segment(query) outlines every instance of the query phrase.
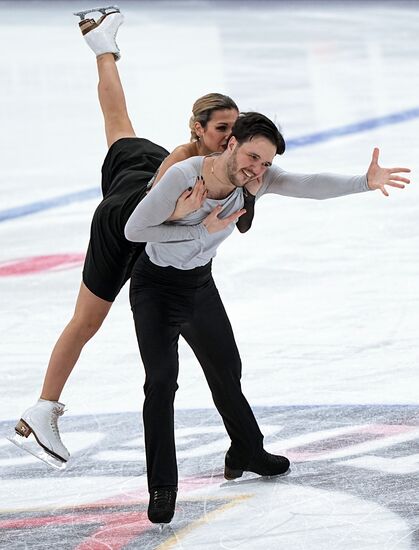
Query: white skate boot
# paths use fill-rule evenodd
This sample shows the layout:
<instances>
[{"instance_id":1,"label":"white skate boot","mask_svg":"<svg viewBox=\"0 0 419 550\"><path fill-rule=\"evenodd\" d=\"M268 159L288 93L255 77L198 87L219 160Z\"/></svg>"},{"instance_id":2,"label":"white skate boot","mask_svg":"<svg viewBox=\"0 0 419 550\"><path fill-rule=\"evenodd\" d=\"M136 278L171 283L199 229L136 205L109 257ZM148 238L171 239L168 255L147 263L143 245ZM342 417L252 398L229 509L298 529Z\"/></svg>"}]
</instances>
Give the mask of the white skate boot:
<instances>
[{"instance_id":1,"label":"white skate boot","mask_svg":"<svg viewBox=\"0 0 419 550\"><path fill-rule=\"evenodd\" d=\"M69 452L63 444L60 437L57 424L59 416L63 415L64 411L64 405L55 401L40 400L36 404L25 411L15 428L16 434L8 439L13 443L56 469L64 469L70 456ZM28 439L32 433L34 438Z\"/></svg>"},{"instance_id":2,"label":"white skate boot","mask_svg":"<svg viewBox=\"0 0 419 550\"><path fill-rule=\"evenodd\" d=\"M74 13L74 15L79 16L81 20L79 26L86 42L97 56L107 53L112 53L117 61L121 58L120 51L116 43L116 35L120 25L123 23L123 16L117 6L109 6L107 7L94 8L87 10ZM103 14L96 22L94 19L85 19L85 14L99 12Z\"/></svg>"}]
</instances>

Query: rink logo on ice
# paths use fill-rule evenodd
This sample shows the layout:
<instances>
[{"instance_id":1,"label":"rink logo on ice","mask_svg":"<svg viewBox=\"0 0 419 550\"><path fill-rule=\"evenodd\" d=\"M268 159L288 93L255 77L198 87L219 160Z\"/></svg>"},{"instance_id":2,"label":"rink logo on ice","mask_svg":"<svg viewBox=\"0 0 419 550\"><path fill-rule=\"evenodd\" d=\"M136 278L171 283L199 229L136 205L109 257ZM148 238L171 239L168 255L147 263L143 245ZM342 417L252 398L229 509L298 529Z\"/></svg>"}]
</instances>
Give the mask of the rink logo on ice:
<instances>
[{"instance_id":1,"label":"rink logo on ice","mask_svg":"<svg viewBox=\"0 0 419 550\"><path fill-rule=\"evenodd\" d=\"M85 254L77 253L64 253L60 254L46 255L22 258L0 262L0 277L9 277L26 275L30 275L47 271L54 271L68 269L80 266L84 260Z\"/></svg>"},{"instance_id":2,"label":"rink logo on ice","mask_svg":"<svg viewBox=\"0 0 419 550\"><path fill-rule=\"evenodd\" d=\"M62 550L102 550L119 550L125 548L156 548L156 535L160 544L168 544L160 548L170 548L172 543L180 539L169 526L163 533L159 533L154 525L150 523L147 517L147 508L148 498L146 494L134 494L126 494L89 505L81 506L72 506L52 509L50 514L43 512L9 514L8 518L0 519L0 539L6 544L1 548L56 548ZM180 505L183 515L176 520L176 531L189 527L191 523L198 522L205 515L206 520L240 503L242 499L236 497L229 499L209 499L201 503L194 500L188 500L186 495Z\"/></svg>"},{"instance_id":3,"label":"rink logo on ice","mask_svg":"<svg viewBox=\"0 0 419 550\"><path fill-rule=\"evenodd\" d=\"M265 481L250 473L235 482L227 482L222 478L224 454L230 442L215 410L176 411L176 439L180 481L179 496L179 511L176 521L176 530L211 514L221 514L255 495L272 484L277 490L314 490L329 491L384 507L411 525L413 533L419 533L419 514L411 512L417 505L414 488L419 472L419 406L303 406L299 407L270 407L254 408L265 437L265 446L269 451L286 454L292 461L291 474ZM61 421L62 438L72 455L67 469L62 472L51 470L42 463L22 454L16 447L2 441L0 445L0 466L2 476L13 495L13 487L25 487L25 501L32 510L39 496L39 483L63 494L63 507L57 507L55 496L48 507L48 497L44 497L45 512L22 512L22 504L4 515L0 527L16 534L31 528L31 533L51 531L48 541L59 541L70 525L74 544L68 548L88 549L92 540L108 545L111 537L117 537L121 544L110 548L122 548L135 540L136 547L146 547L155 530L146 518L147 496L143 440L140 415L131 413L75 417L64 417ZM78 495L94 495L87 504L65 507ZM3 435L13 428L13 421L1 425ZM170 527L163 540L169 539L173 534Z\"/></svg>"}]
</instances>

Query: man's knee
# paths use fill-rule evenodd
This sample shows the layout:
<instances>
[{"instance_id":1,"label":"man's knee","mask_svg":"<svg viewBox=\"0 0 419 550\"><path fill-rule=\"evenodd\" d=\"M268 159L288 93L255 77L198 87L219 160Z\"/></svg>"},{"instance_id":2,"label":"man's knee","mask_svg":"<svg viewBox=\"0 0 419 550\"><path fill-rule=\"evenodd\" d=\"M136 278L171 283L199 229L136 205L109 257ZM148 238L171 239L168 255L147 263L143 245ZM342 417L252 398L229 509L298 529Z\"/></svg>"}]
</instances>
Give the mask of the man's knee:
<instances>
[{"instance_id":1,"label":"man's knee","mask_svg":"<svg viewBox=\"0 0 419 550\"><path fill-rule=\"evenodd\" d=\"M225 381L240 381L242 373L242 363L239 354L232 354L229 358L225 358L220 364L221 369L220 372L220 377Z\"/></svg>"},{"instance_id":2,"label":"man's knee","mask_svg":"<svg viewBox=\"0 0 419 550\"><path fill-rule=\"evenodd\" d=\"M144 386L144 392L146 397L156 396L163 401L168 398L173 398L178 388L177 377L174 373L169 373L166 371L159 373L147 374L146 380Z\"/></svg>"}]
</instances>

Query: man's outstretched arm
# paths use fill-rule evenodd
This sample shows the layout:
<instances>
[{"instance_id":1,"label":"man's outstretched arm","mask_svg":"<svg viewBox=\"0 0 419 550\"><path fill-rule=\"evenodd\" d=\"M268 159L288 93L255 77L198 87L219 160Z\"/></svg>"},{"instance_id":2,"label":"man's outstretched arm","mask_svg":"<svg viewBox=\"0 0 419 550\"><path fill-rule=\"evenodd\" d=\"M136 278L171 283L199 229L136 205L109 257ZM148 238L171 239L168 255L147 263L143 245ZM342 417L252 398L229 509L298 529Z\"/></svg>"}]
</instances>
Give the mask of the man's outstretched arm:
<instances>
[{"instance_id":1,"label":"man's outstretched arm","mask_svg":"<svg viewBox=\"0 0 419 550\"><path fill-rule=\"evenodd\" d=\"M286 172L277 166L272 166L267 172L261 184L254 183L254 187L259 184L259 189L256 188L258 198L265 193L271 193L300 198L323 199L338 197L350 194L379 189L384 195L389 196L385 186L402 189L411 180L399 174L409 173L410 169L402 167L390 168L384 168L378 165L379 149L375 148L372 156L372 160L365 175L359 176L349 176L337 174L322 173L318 174L301 174Z\"/></svg>"}]
</instances>

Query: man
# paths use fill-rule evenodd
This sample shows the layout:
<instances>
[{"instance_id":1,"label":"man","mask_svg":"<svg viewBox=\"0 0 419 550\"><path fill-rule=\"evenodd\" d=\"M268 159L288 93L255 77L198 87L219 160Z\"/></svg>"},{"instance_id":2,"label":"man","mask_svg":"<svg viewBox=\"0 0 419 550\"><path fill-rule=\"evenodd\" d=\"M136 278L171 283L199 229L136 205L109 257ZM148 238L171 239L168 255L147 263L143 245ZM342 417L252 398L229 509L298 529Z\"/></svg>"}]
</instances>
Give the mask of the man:
<instances>
[{"instance_id":1,"label":"man","mask_svg":"<svg viewBox=\"0 0 419 550\"><path fill-rule=\"evenodd\" d=\"M147 239L147 254L140 257L133 269L130 296L140 350L146 372L145 399L143 410L146 450L148 483L151 497L148 512L150 520L157 523L170 521L173 515L177 488L177 471L174 436L173 402L177 386L178 362L177 344L179 336L183 336L195 353L203 369L217 408L221 415L232 443L226 456L225 476L228 480L240 477L245 470L264 475L277 475L286 472L290 466L287 458L268 454L263 448L263 438L250 407L241 391L241 362L230 324L211 275L211 260L219 243L233 231L237 218L243 214L243 184L255 176L261 176L277 152L281 154L285 148L283 138L271 121L262 115L255 113L240 118L240 128L257 132L246 151L236 149L236 136L230 139L227 152L218 157L196 157L174 165L144 200L148 203L145 208L136 207L125 228L126 238L133 241ZM162 213L171 207L172 195L180 187L189 188L192 174L208 177L207 196L202 206L178 222L163 224ZM216 173L216 161L228 159L228 174L225 181L220 181ZM243 153L252 160L241 167ZM227 216L219 216L222 207L229 212ZM113 147L124 147L117 143Z\"/></svg>"},{"instance_id":2,"label":"man","mask_svg":"<svg viewBox=\"0 0 419 550\"><path fill-rule=\"evenodd\" d=\"M258 113L245 113L236 121L226 150L218 156L191 158L175 165L166 172L155 189L136 207L126 225L125 236L132 241L147 241L145 252L139 259L132 272L130 296L140 350L146 372L145 399L143 410L150 500L149 517L152 521L170 521L174 511L177 483L177 473L174 438L173 406L178 368L177 343L181 334L193 350L203 369L217 408L221 415L232 442L225 458L225 478L232 479L241 476L244 470L264 475L275 475L287 471L287 458L269 454L263 448L263 437L251 410L241 391L241 363L231 327L211 275L211 262L219 245L233 230L237 218L243 214L243 187L250 187L257 199L265 193L320 199L377 189L386 193L385 186L401 187L409 181L396 174L408 169L389 170L378 167L378 150L374 150L373 159L366 176L339 176L330 174L308 175L287 173L271 163L276 155L284 153L285 143L277 128L269 119ZM198 176L204 179L207 193L203 206L177 222L165 222L173 209L177 198Z\"/></svg>"}]
</instances>

